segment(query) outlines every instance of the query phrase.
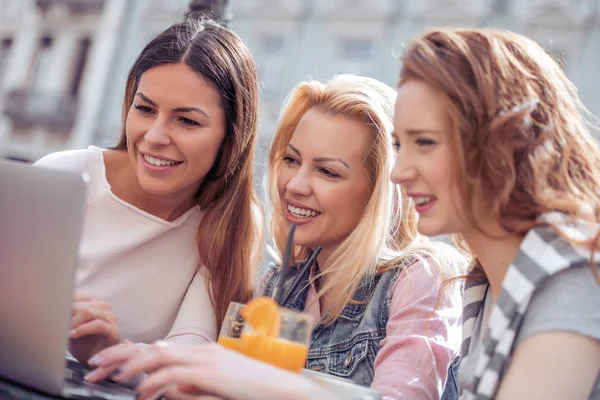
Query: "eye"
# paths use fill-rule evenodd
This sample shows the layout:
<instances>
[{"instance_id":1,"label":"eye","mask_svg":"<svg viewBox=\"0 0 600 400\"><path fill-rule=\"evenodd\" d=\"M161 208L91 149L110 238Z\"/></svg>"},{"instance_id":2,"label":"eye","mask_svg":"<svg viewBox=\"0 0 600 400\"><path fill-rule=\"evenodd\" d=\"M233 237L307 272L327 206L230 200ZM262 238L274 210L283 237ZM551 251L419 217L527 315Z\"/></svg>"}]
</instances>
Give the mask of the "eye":
<instances>
[{"instance_id":1,"label":"eye","mask_svg":"<svg viewBox=\"0 0 600 400\"><path fill-rule=\"evenodd\" d=\"M285 155L283 158L284 163L290 165L288 164L293 164L298 162L295 158L289 155Z\"/></svg>"},{"instance_id":2,"label":"eye","mask_svg":"<svg viewBox=\"0 0 600 400\"><path fill-rule=\"evenodd\" d=\"M153 113L153 109L147 106L141 105L134 105L134 108L139 112L142 114L144 114L148 115Z\"/></svg>"},{"instance_id":3,"label":"eye","mask_svg":"<svg viewBox=\"0 0 600 400\"><path fill-rule=\"evenodd\" d=\"M418 138L417 140L416 138L416 143L421 147L425 147L434 145L436 142L430 139L426 138Z\"/></svg>"},{"instance_id":4,"label":"eye","mask_svg":"<svg viewBox=\"0 0 600 400\"><path fill-rule=\"evenodd\" d=\"M198 127L202 125L195 121L185 117L179 117L178 120L184 125L188 127Z\"/></svg>"},{"instance_id":5,"label":"eye","mask_svg":"<svg viewBox=\"0 0 600 400\"><path fill-rule=\"evenodd\" d=\"M325 168L320 168L319 170L321 173L329 178L335 179L340 177L340 175L332 171Z\"/></svg>"},{"instance_id":6,"label":"eye","mask_svg":"<svg viewBox=\"0 0 600 400\"><path fill-rule=\"evenodd\" d=\"M392 144L393 150L397 153L399 151L400 147L400 142L397 140L393 140Z\"/></svg>"}]
</instances>

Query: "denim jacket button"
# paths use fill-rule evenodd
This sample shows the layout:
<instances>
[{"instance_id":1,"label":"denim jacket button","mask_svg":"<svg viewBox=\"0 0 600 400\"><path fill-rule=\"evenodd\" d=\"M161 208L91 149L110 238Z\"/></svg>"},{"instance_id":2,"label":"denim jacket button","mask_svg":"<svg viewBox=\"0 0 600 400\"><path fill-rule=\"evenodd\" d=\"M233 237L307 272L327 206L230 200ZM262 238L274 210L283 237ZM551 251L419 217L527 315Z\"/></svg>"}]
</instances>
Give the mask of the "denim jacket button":
<instances>
[{"instance_id":1,"label":"denim jacket button","mask_svg":"<svg viewBox=\"0 0 600 400\"><path fill-rule=\"evenodd\" d=\"M353 359L352 356L352 351L346 358L344 362L344 365L347 369L351 364Z\"/></svg>"}]
</instances>

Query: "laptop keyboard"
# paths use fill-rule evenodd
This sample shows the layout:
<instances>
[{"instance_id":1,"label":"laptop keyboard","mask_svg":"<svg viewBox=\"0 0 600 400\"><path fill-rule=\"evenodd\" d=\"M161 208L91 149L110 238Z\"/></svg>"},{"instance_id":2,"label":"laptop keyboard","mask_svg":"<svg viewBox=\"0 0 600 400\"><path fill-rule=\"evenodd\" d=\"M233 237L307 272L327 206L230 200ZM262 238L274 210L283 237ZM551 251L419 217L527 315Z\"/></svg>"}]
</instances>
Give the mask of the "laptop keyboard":
<instances>
[{"instance_id":1,"label":"laptop keyboard","mask_svg":"<svg viewBox=\"0 0 600 400\"><path fill-rule=\"evenodd\" d=\"M126 388L115 383L104 381L97 383L87 382L84 377L87 372L79 363L73 360L67 359L65 375L65 387L63 393L64 397L88 399L92 398L110 400L116 400L135 399L135 393L132 389Z\"/></svg>"}]
</instances>

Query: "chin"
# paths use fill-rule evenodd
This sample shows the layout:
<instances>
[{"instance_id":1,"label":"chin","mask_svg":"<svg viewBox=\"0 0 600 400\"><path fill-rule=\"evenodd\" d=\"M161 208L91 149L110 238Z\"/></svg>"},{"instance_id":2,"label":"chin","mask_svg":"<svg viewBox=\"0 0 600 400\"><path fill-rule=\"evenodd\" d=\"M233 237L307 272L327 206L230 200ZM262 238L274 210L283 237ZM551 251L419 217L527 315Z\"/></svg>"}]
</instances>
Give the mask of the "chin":
<instances>
[{"instance_id":1,"label":"chin","mask_svg":"<svg viewBox=\"0 0 600 400\"><path fill-rule=\"evenodd\" d=\"M298 229L296 229L293 243L295 246L299 246L313 248L317 246L315 243L315 238L307 237L302 236L304 235L298 235Z\"/></svg>"},{"instance_id":2,"label":"chin","mask_svg":"<svg viewBox=\"0 0 600 400\"><path fill-rule=\"evenodd\" d=\"M417 231L422 235L430 237L438 236L447 234L446 230L442 227L435 224L427 223L424 221L420 221L417 225Z\"/></svg>"},{"instance_id":3,"label":"chin","mask_svg":"<svg viewBox=\"0 0 600 400\"><path fill-rule=\"evenodd\" d=\"M310 240L305 240L302 238L298 239L295 235L294 239L294 243L293 241L294 246L308 247L311 248L315 247L314 244L314 242Z\"/></svg>"},{"instance_id":4,"label":"chin","mask_svg":"<svg viewBox=\"0 0 600 400\"><path fill-rule=\"evenodd\" d=\"M140 182L140 185L144 191L150 194L157 196L165 196L169 195L173 193L173 189L163 186L165 185L155 185L144 182Z\"/></svg>"}]
</instances>

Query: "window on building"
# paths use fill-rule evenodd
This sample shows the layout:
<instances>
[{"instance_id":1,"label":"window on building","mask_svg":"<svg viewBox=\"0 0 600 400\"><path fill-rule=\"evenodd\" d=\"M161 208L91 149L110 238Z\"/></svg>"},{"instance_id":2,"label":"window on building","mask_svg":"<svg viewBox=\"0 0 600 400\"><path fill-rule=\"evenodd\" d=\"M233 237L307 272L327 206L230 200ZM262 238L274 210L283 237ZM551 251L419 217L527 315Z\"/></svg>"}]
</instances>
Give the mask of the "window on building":
<instances>
[{"instance_id":1,"label":"window on building","mask_svg":"<svg viewBox=\"0 0 600 400\"><path fill-rule=\"evenodd\" d=\"M8 61L10 57L10 53L13 45L13 38L2 38L0 45L0 88L2 82L4 78L4 75L8 65Z\"/></svg>"},{"instance_id":2,"label":"window on building","mask_svg":"<svg viewBox=\"0 0 600 400\"><path fill-rule=\"evenodd\" d=\"M51 36L47 35L40 38L37 51L34 58L30 82L30 87L32 91L44 91L44 84L48 73L51 69L51 52L54 40Z\"/></svg>"},{"instance_id":3,"label":"window on building","mask_svg":"<svg viewBox=\"0 0 600 400\"><path fill-rule=\"evenodd\" d=\"M73 70L73 74L69 90L69 94L73 97L77 97L79 93L80 88L83 74L87 61L90 47L91 47L91 38L83 38L79 40L77 53L76 53L74 66Z\"/></svg>"},{"instance_id":4,"label":"window on building","mask_svg":"<svg viewBox=\"0 0 600 400\"><path fill-rule=\"evenodd\" d=\"M367 59L371 56L372 48L372 40L368 39L354 38L347 38L345 39L341 39L338 46L338 54L340 58L348 60L362 60Z\"/></svg>"}]
</instances>

